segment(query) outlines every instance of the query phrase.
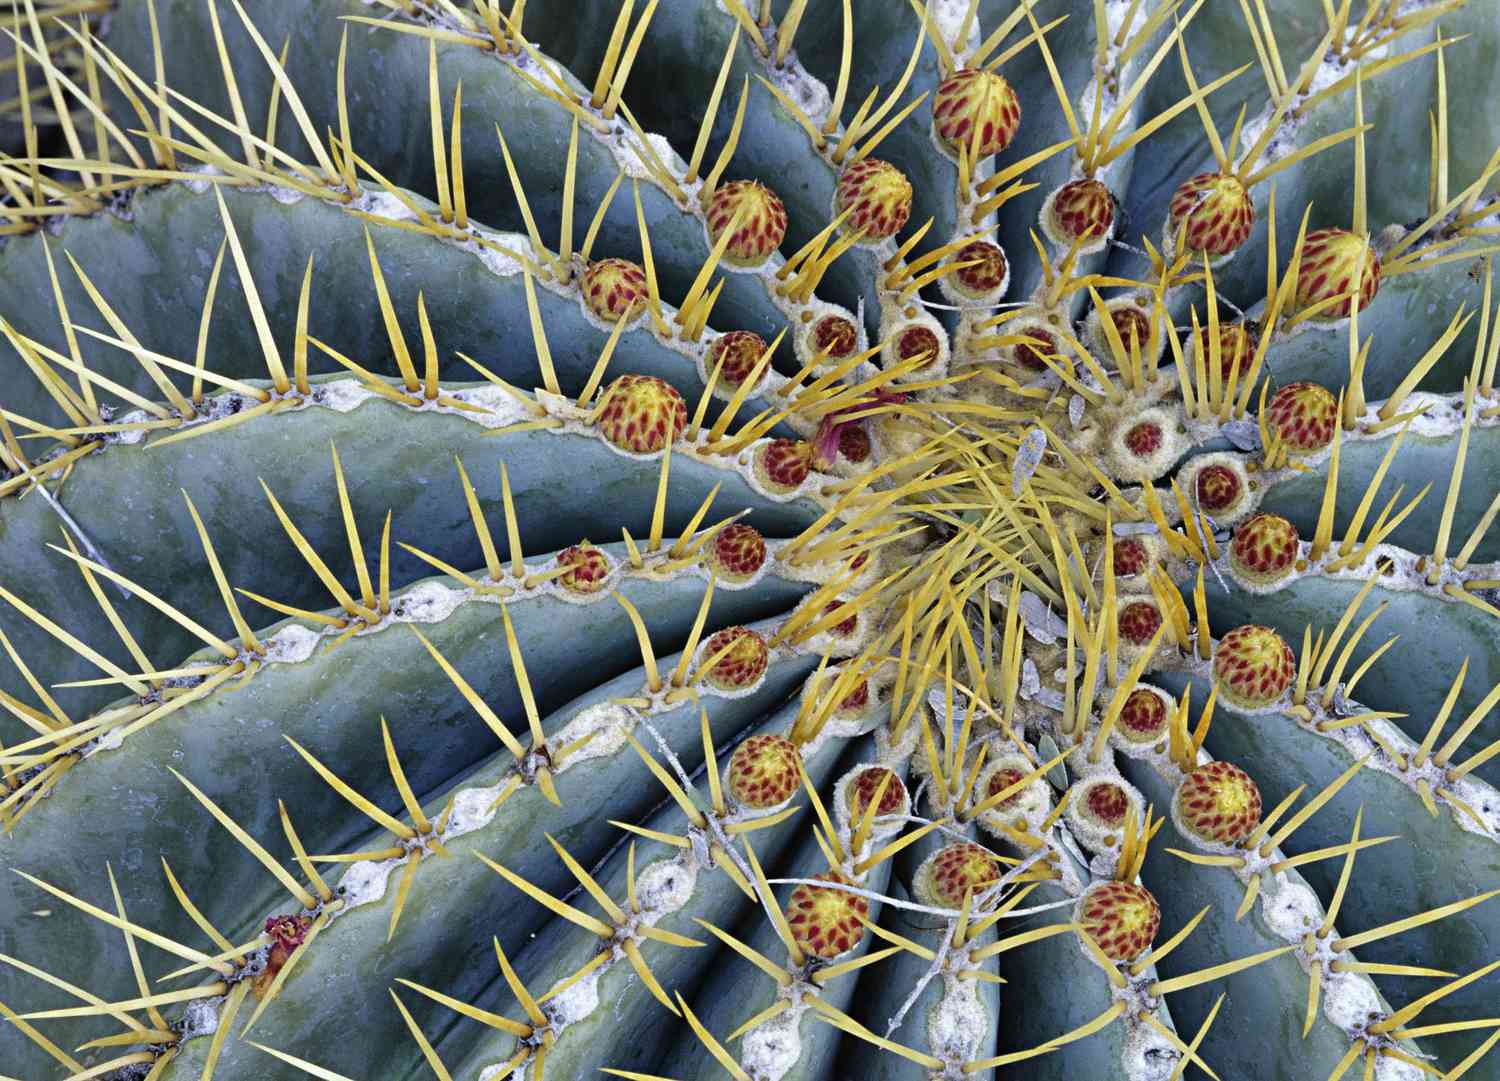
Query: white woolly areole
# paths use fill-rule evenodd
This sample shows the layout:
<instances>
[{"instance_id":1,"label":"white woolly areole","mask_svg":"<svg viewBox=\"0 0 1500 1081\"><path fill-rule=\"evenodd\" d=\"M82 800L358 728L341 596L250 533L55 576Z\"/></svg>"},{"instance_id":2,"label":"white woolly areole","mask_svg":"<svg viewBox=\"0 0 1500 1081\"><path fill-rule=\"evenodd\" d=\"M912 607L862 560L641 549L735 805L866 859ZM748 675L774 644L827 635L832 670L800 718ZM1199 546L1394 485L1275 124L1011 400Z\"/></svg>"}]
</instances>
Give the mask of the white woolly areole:
<instances>
[{"instance_id":1,"label":"white woolly areole","mask_svg":"<svg viewBox=\"0 0 1500 1081\"><path fill-rule=\"evenodd\" d=\"M308 659L313 652L322 634L299 624L288 624L261 643L266 647L265 659L270 663L299 663Z\"/></svg>"},{"instance_id":2,"label":"white woolly areole","mask_svg":"<svg viewBox=\"0 0 1500 1081\"><path fill-rule=\"evenodd\" d=\"M776 1081L785 1076L800 1059L802 1047L798 1029L805 1007L796 1004L771 1020L756 1027L744 1036L740 1058L741 1066L758 1081Z\"/></svg>"},{"instance_id":3,"label":"white woolly areole","mask_svg":"<svg viewBox=\"0 0 1500 1081\"><path fill-rule=\"evenodd\" d=\"M355 907L380 901L385 895L390 874L403 862L400 858L381 861L362 860L351 864L338 883L344 905L344 911Z\"/></svg>"},{"instance_id":4,"label":"white woolly areole","mask_svg":"<svg viewBox=\"0 0 1500 1081\"><path fill-rule=\"evenodd\" d=\"M927 1024L928 1046L932 1054L947 1061L969 1062L978 1056L979 1042L989 1034L991 1018L978 996L978 981L959 979L946 970L943 974L943 991L939 1001L928 1011Z\"/></svg>"},{"instance_id":5,"label":"white woolly areole","mask_svg":"<svg viewBox=\"0 0 1500 1081\"><path fill-rule=\"evenodd\" d=\"M604 702L584 707L553 736L552 741L559 747L567 746L593 734L587 743L568 755L562 769L570 768L580 762L612 755L625 745L627 733L634 725L634 718L627 708L616 703Z\"/></svg>"},{"instance_id":6,"label":"white woolly areole","mask_svg":"<svg viewBox=\"0 0 1500 1081\"><path fill-rule=\"evenodd\" d=\"M367 388L358 379L348 378L334 380L318 384L312 388L312 398L317 405L341 413L348 413L372 399L380 396Z\"/></svg>"}]
</instances>

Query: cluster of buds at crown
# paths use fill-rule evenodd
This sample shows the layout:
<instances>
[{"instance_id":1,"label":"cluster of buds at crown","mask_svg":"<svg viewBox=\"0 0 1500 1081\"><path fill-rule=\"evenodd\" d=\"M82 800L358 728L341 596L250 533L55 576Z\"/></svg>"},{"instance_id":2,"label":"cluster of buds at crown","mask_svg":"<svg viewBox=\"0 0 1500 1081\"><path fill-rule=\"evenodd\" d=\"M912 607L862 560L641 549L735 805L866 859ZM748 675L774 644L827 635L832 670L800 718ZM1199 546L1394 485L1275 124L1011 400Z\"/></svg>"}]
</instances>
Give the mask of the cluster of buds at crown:
<instances>
[{"instance_id":1,"label":"cluster of buds at crown","mask_svg":"<svg viewBox=\"0 0 1500 1081\"><path fill-rule=\"evenodd\" d=\"M1188 179L1177 188L1170 201L1167 231L1169 249L1175 250L1180 235L1184 249L1194 253L1204 253L1214 258L1230 255L1248 240L1255 220L1254 206L1249 192L1239 178L1231 174L1205 172Z\"/></svg>"},{"instance_id":2,"label":"cluster of buds at crown","mask_svg":"<svg viewBox=\"0 0 1500 1081\"><path fill-rule=\"evenodd\" d=\"M1259 825L1262 811L1262 798L1258 787L1245 771L1228 762L1216 761L1197 766L1179 785L1174 799L1178 821L1190 834L1207 843L1231 846L1242 844Z\"/></svg>"},{"instance_id":3,"label":"cluster of buds at crown","mask_svg":"<svg viewBox=\"0 0 1500 1081\"><path fill-rule=\"evenodd\" d=\"M774 439L760 445L754 452L752 466L756 478L765 489L774 494L791 494L799 489L811 473L815 451L812 444L802 440Z\"/></svg>"},{"instance_id":4,"label":"cluster of buds at crown","mask_svg":"<svg viewBox=\"0 0 1500 1081\"><path fill-rule=\"evenodd\" d=\"M769 649L765 640L759 633L747 627L737 626L720 630L710 637L702 648L704 661L709 665L704 677L713 688L730 693L748 690L757 684L766 671L769 663Z\"/></svg>"},{"instance_id":5,"label":"cluster of buds at crown","mask_svg":"<svg viewBox=\"0 0 1500 1081\"><path fill-rule=\"evenodd\" d=\"M554 580L558 587L570 593L582 595L593 595L604 589L613 568L608 555L602 550L585 540L578 545L568 547L559 553L556 559L557 565L564 569Z\"/></svg>"},{"instance_id":6,"label":"cluster of buds at crown","mask_svg":"<svg viewBox=\"0 0 1500 1081\"><path fill-rule=\"evenodd\" d=\"M766 341L757 333L746 331L732 331L715 338L709 347L705 362L705 376L718 367L718 386L732 392L752 377L758 364L768 348ZM761 373L762 380L769 365Z\"/></svg>"},{"instance_id":7,"label":"cluster of buds at crown","mask_svg":"<svg viewBox=\"0 0 1500 1081\"><path fill-rule=\"evenodd\" d=\"M1083 178L1065 183L1050 195L1042 207L1041 220L1043 231L1054 244L1068 249L1078 242L1080 252L1089 253L1102 250L1112 235L1116 217L1115 198L1106 185L1094 178Z\"/></svg>"},{"instance_id":8,"label":"cluster of buds at crown","mask_svg":"<svg viewBox=\"0 0 1500 1081\"><path fill-rule=\"evenodd\" d=\"M767 558L767 548L762 534L752 526L741 522L734 522L719 530L707 546L706 558L709 568L724 582L736 585L748 582L759 573Z\"/></svg>"},{"instance_id":9,"label":"cluster of buds at crown","mask_svg":"<svg viewBox=\"0 0 1500 1081\"><path fill-rule=\"evenodd\" d=\"M830 960L850 951L860 944L865 932L864 922L869 916L869 900L846 889L804 884L797 885L790 895L785 912L786 922L798 947L810 956L823 960ZM817 880L846 885L851 883L837 872L818 875Z\"/></svg>"},{"instance_id":10,"label":"cluster of buds at crown","mask_svg":"<svg viewBox=\"0 0 1500 1081\"><path fill-rule=\"evenodd\" d=\"M1296 669L1295 659L1290 648L1273 629L1248 623L1229 631L1219 642L1214 652L1213 666L1215 681L1221 698L1231 705L1248 710L1264 709L1279 699L1291 685Z\"/></svg>"},{"instance_id":11,"label":"cluster of buds at crown","mask_svg":"<svg viewBox=\"0 0 1500 1081\"><path fill-rule=\"evenodd\" d=\"M1106 957L1116 963L1131 961L1149 949L1160 926L1161 918L1160 907L1150 892L1140 885L1128 882L1108 881L1091 886L1081 897L1077 905L1076 920L1092 938Z\"/></svg>"},{"instance_id":12,"label":"cluster of buds at crown","mask_svg":"<svg viewBox=\"0 0 1500 1081\"><path fill-rule=\"evenodd\" d=\"M584 272L581 283L582 294L588 309L604 323L613 324L621 319L633 320L643 312L649 299L648 287L643 269L633 261L613 257L592 262Z\"/></svg>"},{"instance_id":13,"label":"cluster of buds at crown","mask_svg":"<svg viewBox=\"0 0 1500 1081\"><path fill-rule=\"evenodd\" d=\"M1368 239L1343 229L1331 228L1316 230L1306 235L1301 251L1294 305L1298 313L1314 309L1311 318L1330 320L1347 318L1355 310L1365 310L1376 294L1381 280L1381 262ZM1351 294L1356 302L1351 304Z\"/></svg>"},{"instance_id":14,"label":"cluster of buds at crown","mask_svg":"<svg viewBox=\"0 0 1500 1081\"><path fill-rule=\"evenodd\" d=\"M1293 571L1299 553L1299 538L1295 526L1284 517L1267 513L1258 513L1237 527L1230 548L1230 567L1236 577L1253 586L1268 586L1283 580Z\"/></svg>"},{"instance_id":15,"label":"cluster of buds at crown","mask_svg":"<svg viewBox=\"0 0 1500 1081\"><path fill-rule=\"evenodd\" d=\"M844 225L849 231L862 234L866 241L877 242L895 235L908 221L912 204L912 186L905 174L889 162L873 158L864 158L847 166L839 176L835 191L835 214L849 213Z\"/></svg>"},{"instance_id":16,"label":"cluster of buds at crown","mask_svg":"<svg viewBox=\"0 0 1500 1081\"><path fill-rule=\"evenodd\" d=\"M787 214L781 199L769 188L757 181L738 180L719 185L710 197L705 209L711 240L717 245L726 230L735 227L724 251L724 259L735 266L758 267L779 247L785 235L787 224Z\"/></svg>"},{"instance_id":17,"label":"cluster of buds at crown","mask_svg":"<svg viewBox=\"0 0 1500 1081\"><path fill-rule=\"evenodd\" d=\"M975 159L999 153L1009 145L1018 130L1021 118L1020 102L1012 86L996 72L966 68L955 71L938 86L933 107L933 126L938 140L956 156L961 150Z\"/></svg>"},{"instance_id":18,"label":"cluster of buds at crown","mask_svg":"<svg viewBox=\"0 0 1500 1081\"><path fill-rule=\"evenodd\" d=\"M1288 384L1277 390L1266 407L1267 422L1278 435L1287 451L1294 454L1310 454L1321 450L1331 444L1338 419L1338 402L1329 390L1315 383L1303 381Z\"/></svg>"},{"instance_id":19,"label":"cluster of buds at crown","mask_svg":"<svg viewBox=\"0 0 1500 1081\"><path fill-rule=\"evenodd\" d=\"M595 422L601 435L614 446L629 453L650 454L660 452L687 428L687 410L683 398L675 388L658 377L628 374L617 377L605 391L603 405Z\"/></svg>"},{"instance_id":20,"label":"cluster of buds at crown","mask_svg":"<svg viewBox=\"0 0 1500 1081\"><path fill-rule=\"evenodd\" d=\"M801 785L801 758L798 746L791 740L781 735L755 735L745 740L731 755L727 776L729 794L742 806L761 811L771 809L787 802Z\"/></svg>"}]
</instances>

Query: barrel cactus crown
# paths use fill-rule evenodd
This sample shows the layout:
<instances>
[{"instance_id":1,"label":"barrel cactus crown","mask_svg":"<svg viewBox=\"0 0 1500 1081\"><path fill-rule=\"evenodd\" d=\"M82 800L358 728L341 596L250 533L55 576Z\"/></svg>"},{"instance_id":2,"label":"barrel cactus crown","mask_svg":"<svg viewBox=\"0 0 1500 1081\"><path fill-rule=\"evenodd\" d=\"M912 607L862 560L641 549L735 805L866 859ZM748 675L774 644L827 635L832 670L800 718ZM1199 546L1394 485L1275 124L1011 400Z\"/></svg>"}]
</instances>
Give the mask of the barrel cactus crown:
<instances>
[{"instance_id":1,"label":"barrel cactus crown","mask_svg":"<svg viewBox=\"0 0 1500 1081\"><path fill-rule=\"evenodd\" d=\"M1492 270L1500 227L1500 36L1492 0L75 0L0 0L0 352L0 1077L37 1081L394 1081L992 1079L1500 1081L1500 402L1500 303Z\"/></svg>"}]
</instances>

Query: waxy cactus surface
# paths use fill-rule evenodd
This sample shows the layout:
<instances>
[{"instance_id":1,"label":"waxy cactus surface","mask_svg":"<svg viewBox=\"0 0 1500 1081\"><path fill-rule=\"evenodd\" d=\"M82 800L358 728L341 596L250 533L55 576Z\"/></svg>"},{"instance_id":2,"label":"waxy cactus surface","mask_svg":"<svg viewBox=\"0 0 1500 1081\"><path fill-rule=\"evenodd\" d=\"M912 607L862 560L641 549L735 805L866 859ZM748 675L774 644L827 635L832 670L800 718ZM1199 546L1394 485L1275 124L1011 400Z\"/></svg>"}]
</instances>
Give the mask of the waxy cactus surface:
<instances>
[{"instance_id":1,"label":"waxy cactus surface","mask_svg":"<svg viewBox=\"0 0 1500 1081\"><path fill-rule=\"evenodd\" d=\"M1492 270L1500 232L1500 28L1493 0L12 0L0 0L0 337L0 1077L25 1081L370 1081L1127 1079L1500 1081L1500 303Z\"/></svg>"}]
</instances>

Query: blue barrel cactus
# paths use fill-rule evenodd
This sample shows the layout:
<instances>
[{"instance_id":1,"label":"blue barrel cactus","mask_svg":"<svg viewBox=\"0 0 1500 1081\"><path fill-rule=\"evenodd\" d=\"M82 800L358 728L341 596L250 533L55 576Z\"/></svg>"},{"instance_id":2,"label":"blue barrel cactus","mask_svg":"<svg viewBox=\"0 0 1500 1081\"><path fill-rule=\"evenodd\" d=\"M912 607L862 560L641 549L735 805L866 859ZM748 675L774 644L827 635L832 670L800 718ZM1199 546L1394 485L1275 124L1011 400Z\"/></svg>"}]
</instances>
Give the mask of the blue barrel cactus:
<instances>
[{"instance_id":1,"label":"blue barrel cactus","mask_svg":"<svg viewBox=\"0 0 1500 1081\"><path fill-rule=\"evenodd\" d=\"M1500 24L1491 0L0 0L0 335L0 1077L25 1081L783 1079L1500 1079L1500 391L1500 149Z\"/></svg>"}]
</instances>

